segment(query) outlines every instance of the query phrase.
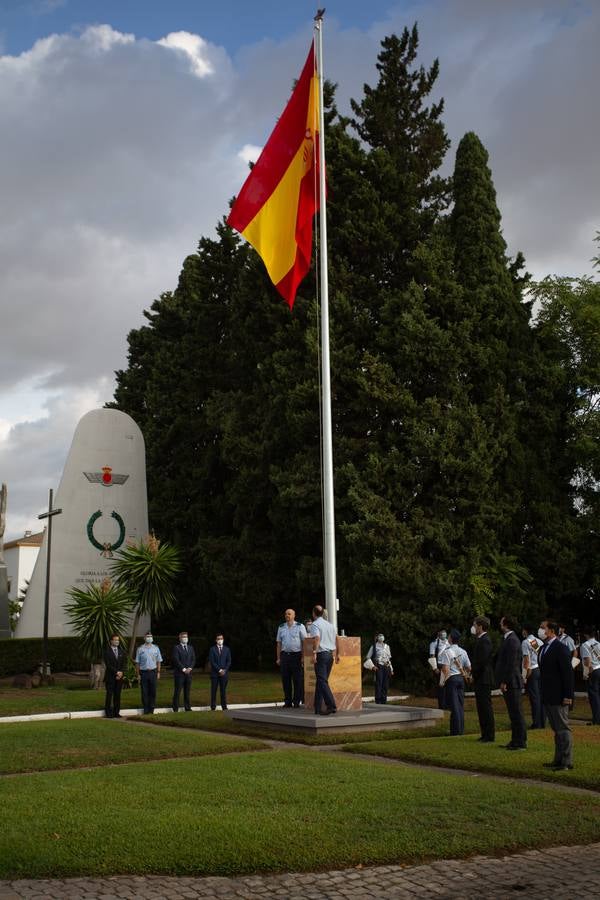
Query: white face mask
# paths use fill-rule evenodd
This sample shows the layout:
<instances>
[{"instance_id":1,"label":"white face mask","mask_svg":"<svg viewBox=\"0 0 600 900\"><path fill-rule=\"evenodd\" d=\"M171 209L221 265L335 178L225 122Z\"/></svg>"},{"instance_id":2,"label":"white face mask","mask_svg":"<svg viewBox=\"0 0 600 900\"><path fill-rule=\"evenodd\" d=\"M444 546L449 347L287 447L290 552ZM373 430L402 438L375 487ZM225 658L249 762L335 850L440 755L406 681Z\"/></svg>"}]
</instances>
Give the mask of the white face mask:
<instances>
[{"instance_id":1,"label":"white face mask","mask_svg":"<svg viewBox=\"0 0 600 900\"><path fill-rule=\"evenodd\" d=\"M149 635L145 636L145 642L149 644L151 644L153 641L153 637Z\"/></svg>"},{"instance_id":2,"label":"white face mask","mask_svg":"<svg viewBox=\"0 0 600 900\"><path fill-rule=\"evenodd\" d=\"M181 641L182 644L187 644L188 642L188 637L181 637L180 641Z\"/></svg>"},{"instance_id":3,"label":"white face mask","mask_svg":"<svg viewBox=\"0 0 600 900\"><path fill-rule=\"evenodd\" d=\"M384 635L381 635L381 634L377 636L377 642L380 643L384 643L385 639Z\"/></svg>"},{"instance_id":4,"label":"white face mask","mask_svg":"<svg viewBox=\"0 0 600 900\"><path fill-rule=\"evenodd\" d=\"M474 636L476 636L477 632L476 626L474 625L472 625L470 629L470 633Z\"/></svg>"},{"instance_id":5,"label":"white face mask","mask_svg":"<svg viewBox=\"0 0 600 900\"><path fill-rule=\"evenodd\" d=\"M545 640L546 638L546 631L545 629L540 627L537 633L540 640Z\"/></svg>"},{"instance_id":6,"label":"white face mask","mask_svg":"<svg viewBox=\"0 0 600 900\"><path fill-rule=\"evenodd\" d=\"M439 639L443 641L447 640L447 634L445 631L441 631L439 635Z\"/></svg>"},{"instance_id":7,"label":"white face mask","mask_svg":"<svg viewBox=\"0 0 600 900\"><path fill-rule=\"evenodd\" d=\"M217 640L217 646L222 647L223 645L223 640Z\"/></svg>"}]
</instances>

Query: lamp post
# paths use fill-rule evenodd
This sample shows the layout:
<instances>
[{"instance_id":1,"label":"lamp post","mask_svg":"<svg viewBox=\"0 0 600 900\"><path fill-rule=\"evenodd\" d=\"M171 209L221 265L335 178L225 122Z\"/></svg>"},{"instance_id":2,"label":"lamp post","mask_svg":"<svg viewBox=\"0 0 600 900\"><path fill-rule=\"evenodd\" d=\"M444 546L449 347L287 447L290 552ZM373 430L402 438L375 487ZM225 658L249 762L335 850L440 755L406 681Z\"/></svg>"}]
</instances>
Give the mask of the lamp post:
<instances>
[{"instance_id":1,"label":"lamp post","mask_svg":"<svg viewBox=\"0 0 600 900\"><path fill-rule=\"evenodd\" d=\"M45 590L44 611L43 646L42 675L41 673L42 683L45 683L47 679L48 657L48 635L49 613L50 574L51 558L52 519L56 515L62 513L62 509L53 509L53 489L49 489L49 494L48 511L39 515L38 519L48 519L47 543L46 578Z\"/></svg>"}]
</instances>

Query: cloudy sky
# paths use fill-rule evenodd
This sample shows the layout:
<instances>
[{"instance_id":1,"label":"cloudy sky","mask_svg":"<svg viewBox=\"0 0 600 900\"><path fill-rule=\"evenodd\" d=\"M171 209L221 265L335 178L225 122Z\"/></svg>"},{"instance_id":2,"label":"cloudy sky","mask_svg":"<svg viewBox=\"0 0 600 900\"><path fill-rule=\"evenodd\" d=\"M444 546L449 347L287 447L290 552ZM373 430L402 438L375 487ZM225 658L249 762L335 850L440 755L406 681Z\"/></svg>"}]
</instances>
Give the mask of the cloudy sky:
<instances>
[{"instance_id":1,"label":"cloudy sky","mask_svg":"<svg viewBox=\"0 0 600 900\"><path fill-rule=\"evenodd\" d=\"M114 370L126 365L127 331L143 324L142 312L161 292L174 288L182 261L213 228L247 174L247 161L268 136L307 55L316 3L254 0L0 0L0 479L10 486L6 539L38 526L37 515L46 505L48 487L57 487L76 422L83 414L112 398ZM441 58L440 90L446 101L445 121L454 147L466 129L476 131L489 149L509 251L523 250L532 273L590 274L594 232L600 227L598 84L600 80L600 2L592 0L334 0L328 3L325 27L325 74L337 83L340 108L376 78L374 66L381 37L419 20L422 63Z\"/></svg>"}]
</instances>

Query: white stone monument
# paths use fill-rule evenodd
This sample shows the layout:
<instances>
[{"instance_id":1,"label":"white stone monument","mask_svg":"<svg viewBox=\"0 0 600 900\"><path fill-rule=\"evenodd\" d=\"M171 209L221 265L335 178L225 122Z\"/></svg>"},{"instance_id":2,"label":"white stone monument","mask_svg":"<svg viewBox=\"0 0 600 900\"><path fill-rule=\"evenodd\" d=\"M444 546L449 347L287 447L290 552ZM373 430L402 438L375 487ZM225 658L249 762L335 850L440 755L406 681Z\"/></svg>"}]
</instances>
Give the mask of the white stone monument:
<instances>
[{"instance_id":1,"label":"white stone monument","mask_svg":"<svg viewBox=\"0 0 600 900\"><path fill-rule=\"evenodd\" d=\"M137 424L125 413L111 409L98 409L87 413L78 423L53 506L62 509L62 513L54 517L52 529L49 622L49 637L66 636L73 634L63 607L68 600L66 592L71 587L83 588L90 583L99 583L109 575L109 566L115 552L129 541L138 542L148 534L148 521L144 439ZM43 633L47 548L45 535L35 566L15 634L16 638L41 637ZM139 622L138 633L143 633L149 626L149 620L145 618Z\"/></svg>"}]
</instances>

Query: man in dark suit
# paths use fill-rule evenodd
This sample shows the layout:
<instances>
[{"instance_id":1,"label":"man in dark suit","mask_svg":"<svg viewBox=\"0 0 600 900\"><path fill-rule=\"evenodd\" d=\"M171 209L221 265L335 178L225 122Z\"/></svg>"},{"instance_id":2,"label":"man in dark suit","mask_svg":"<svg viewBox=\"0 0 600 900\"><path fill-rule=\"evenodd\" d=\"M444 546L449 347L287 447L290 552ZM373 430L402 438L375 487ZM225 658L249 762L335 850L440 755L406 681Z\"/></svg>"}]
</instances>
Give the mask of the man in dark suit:
<instances>
[{"instance_id":1,"label":"man in dark suit","mask_svg":"<svg viewBox=\"0 0 600 900\"><path fill-rule=\"evenodd\" d=\"M220 690L221 705L223 710L227 710L227 704L226 691L227 687L229 670L231 666L231 653L229 648L225 646L222 634L216 634L216 643L210 648L209 655L210 674L211 684L211 701L210 703L212 711L216 709L216 704L217 686Z\"/></svg>"},{"instance_id":2,"label":"man in dark suit","mask_svg":"<svg viewBox=\"0 0 600 900\"><path fill-rule=\"evenodd\" d=\"M491 696L494 679L492 664L492 644L488 632L490 625L490 620L484 616L477 616L474 621L470 632L477 638L471 656L471 673L473 677L476 705L481 734L479 742L490 743L495 742L495 722Z\"/></svg>"},{"instance_id":3,"label":"man in dark suit","mask_svg":"<svg viewBox=\"0 0 600 900\"><path fill-rule=\"evenodd\" d=\"M495 675L496 681L503 695L511 722L511 739L505 748L509 750L522 750L527 748L527 731L522 709L522 695L523 681L521 671L522 660L521 656L521 641L517 634L518 628L514 621L505 616L500 620L500 629L503 635L503 639L497 658Z\"/></svg>"},{"instance_id":4,"label":"man in dark suit","mask_svg":"<svg viewBox=\"0 0 600 900\"><path fill-rule=\"evenodd\" d=\"M538 656L541 678L541 690L545 713L554 732L555 749L554 760L550 763L544 763L545 767L558 771L573 768L572 735L569 725L569 708L573 705L574 691L574 678L570 651L558 638L558 625L551 621L543 621L540 627L540 633L545 632L545 642Z\"/></svg>"},{"instance_id":5,"label":"man in dark suit","mask_svg":"<svg viewBox=\"0 0 600 900\"><path fill-rule=\"evenodd\" d=\"M187 632L180 632L179 637L179 642L173 649L171 659L174 678L174 690L172 704L173 711L177 712L179 708L179 700L181 691L183 687L184 707L186 711L192 711L190 696L193 670L196 660L194 648L190 645Z\"/></svg>"},{"instance_id":6,"label":"man in dark suit","mask_svg":"<svg viewBox=\"0 0 600 900\"><path fill-rule=\"evenodd\" d=\"M111 635L110 644L105 649L103 658L105 666L105 684L106 688L105 701L105 717L121 718L120 713L121 692L123 685L123 679L127 666L127 654L120 645L119 635Z\"/></svg>"}]
</instances>

